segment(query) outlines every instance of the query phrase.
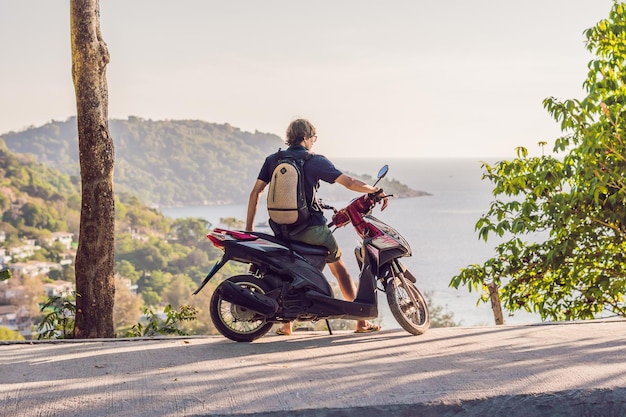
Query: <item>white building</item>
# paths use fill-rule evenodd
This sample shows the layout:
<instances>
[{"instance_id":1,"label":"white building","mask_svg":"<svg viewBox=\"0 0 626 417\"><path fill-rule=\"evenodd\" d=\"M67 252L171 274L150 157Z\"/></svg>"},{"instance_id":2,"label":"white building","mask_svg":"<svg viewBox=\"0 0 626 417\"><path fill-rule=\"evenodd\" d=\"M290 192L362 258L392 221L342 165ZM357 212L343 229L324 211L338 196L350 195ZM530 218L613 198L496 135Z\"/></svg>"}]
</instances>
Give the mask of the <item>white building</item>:
<instances>
[{"instance_id":1,"label":"white building","mask_svg":"<svg viewBox=\"0 0 626 417\"><path fill-rule=\"evenodd\" d=\"M52 238L47 240L47 244L51 244L55 242L59 242L63 244L67 251L71 248L74 234L73 233L65 232L55 232L52 234Z\"/></svg>"},{"instance_id":2,"label":"white building","mask_svg":"<svg viewBox=\"0 0 626 417\"><path fill-rule=\"evenodd\" d=\"M46 296L50 297L57 296L65 296L71 294L74 290L74 284L70 282L61 280L58 280L53 282L44 284L44 289Z\"/></svg>"},{"instance_id":3,"label":"white building","mask_svg":"<svg viewBox=\"0 0 626 417\"><path fill-rule=\"evenodd\" d=\"M5 327L11 330L18 330L17 321L17 315L18 307L11 305L6 305L4 306L0 306L0 326Z\"/></svg>"},{"instance_id":4,"label":"white building","mask_svg":"<svg viewBox=\"0 0 626 417\"><path fill-rule=\"evenodd\" d=\"M40 275L44 275L48 274L53 269L60 270L62 269L61 265L57 263L34 261L28 262L20 262L8 265L8 267L14 277L18 278L22 276L28 276L30 277Z\"/></svg>"},{"instance_id":5,"label":"white building","mask_svg":"<svg viewBox=\"0 0 626 417\"><path fill-rule=\"evenodd\" d=\"M12 259L12 258L9 254L8 250L5 248L0 248L0 265L7 265Z\"/></svg>"},{"instance_id":6,"label":"white building","mask_svg":"<svg viewBox=\"0 0 626 417\"><path fill-rule=\"evenodd\" d=\"M9 251L11 256L15 259L21 259L29 257L34 255L36 250L37 251L41 249L41 246L37 246L35 240L31 239L24 241L24 245L12 248Z\"/></svg>"}]
</instances>

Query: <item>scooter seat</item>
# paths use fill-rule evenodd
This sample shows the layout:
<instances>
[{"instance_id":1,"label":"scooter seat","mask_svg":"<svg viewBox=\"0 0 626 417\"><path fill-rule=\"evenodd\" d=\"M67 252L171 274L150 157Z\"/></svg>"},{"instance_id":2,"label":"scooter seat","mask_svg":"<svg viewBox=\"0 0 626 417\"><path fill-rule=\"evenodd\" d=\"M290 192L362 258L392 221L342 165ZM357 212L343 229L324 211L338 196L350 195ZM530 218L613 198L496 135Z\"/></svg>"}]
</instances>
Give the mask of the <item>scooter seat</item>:
<instances>
[{"instance_id":1,"label":"scooter seat","mask_svg":"<svg viewBox=\"0 0 626 417\"><path fill-rule=\"evenodd\" d=\"M328 250L326 247L314 245L310 245L302 242L291 241L291 246L294 251L302 255L311 256L322 256L326 257L328 254Z\"/></svg>"},{"instance_id":2,"label":"scooter seat","mask_svg":"<svg viewBox=\"0 0 626 417\"><path fill-rule=\"evenodd\" d=\"M269 241L291 247L294 251L303 256L319 256L326 257L328 254L328 250L325 246L312 245L297 241L285 241L274 236L269 234L253 232L253 234Z\"/></svg>"}]
</instances>

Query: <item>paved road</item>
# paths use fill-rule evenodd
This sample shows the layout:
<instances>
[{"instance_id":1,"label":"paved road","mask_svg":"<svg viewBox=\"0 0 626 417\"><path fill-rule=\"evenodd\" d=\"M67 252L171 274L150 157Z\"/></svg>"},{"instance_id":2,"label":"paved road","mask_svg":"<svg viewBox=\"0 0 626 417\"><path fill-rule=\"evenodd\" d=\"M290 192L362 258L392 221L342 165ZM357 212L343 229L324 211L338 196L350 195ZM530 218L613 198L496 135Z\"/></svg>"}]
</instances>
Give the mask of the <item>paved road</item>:
<instances>
[{"instance_id":1,"label":"paved road","mask_svg":"<svg viewBox=\"0 0 626 417\"><path fill-rule=\"evenodd\" d=\"M390 330L372 334L305 332L290 337L269 335L251 344L232 342L219 336L185 338L72 341L0 345L0 417L60 416L100 417L187 416L355 416L364 417L395 416L626 416L626 320L612 320L564 324L521 325L432 329L422 336L411 336L400 330Z\"/></svg>"}]
</instances>

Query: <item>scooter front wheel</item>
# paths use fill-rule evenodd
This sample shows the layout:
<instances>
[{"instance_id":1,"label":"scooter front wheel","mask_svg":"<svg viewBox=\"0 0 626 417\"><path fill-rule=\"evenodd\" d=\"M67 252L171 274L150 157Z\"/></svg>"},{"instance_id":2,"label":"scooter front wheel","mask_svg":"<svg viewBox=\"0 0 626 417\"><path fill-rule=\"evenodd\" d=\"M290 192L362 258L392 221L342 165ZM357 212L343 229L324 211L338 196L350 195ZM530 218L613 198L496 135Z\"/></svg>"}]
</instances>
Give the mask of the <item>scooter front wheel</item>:
<instances>
[{"instance_id":1,"label":"scooter front wheel","mask_svg":"<svg viewBox=\"0 0 626 417\"><path fill-rule=\"evenodd\" d=\"M414 286L409 280L403 277L394 277L387 282L385 289L388 303L391 311L394 317L403 329L414 335L420 335L426 332L430 325L430 317L427 305L423 296L419 289Z\"/></svg>"},{"instance_id":2,"label":"scooter front wheel","mask_svg":"<svg viewBox=\"0 0 626 417\"><path fill-rule=\"evenodd\" d=\"M263 336L269 332L273 324L266 321L266 317L256 312L225 300L221 296L217 288L211 298L210 305L210 315L213 323L219 332L226 337L234 341L241 342L250 342ZM254 292L258 292L264 294L271 291L267 283L251 275L239 275L228 278L227 281L246 288Z\"/></svg>"}]
</instances>

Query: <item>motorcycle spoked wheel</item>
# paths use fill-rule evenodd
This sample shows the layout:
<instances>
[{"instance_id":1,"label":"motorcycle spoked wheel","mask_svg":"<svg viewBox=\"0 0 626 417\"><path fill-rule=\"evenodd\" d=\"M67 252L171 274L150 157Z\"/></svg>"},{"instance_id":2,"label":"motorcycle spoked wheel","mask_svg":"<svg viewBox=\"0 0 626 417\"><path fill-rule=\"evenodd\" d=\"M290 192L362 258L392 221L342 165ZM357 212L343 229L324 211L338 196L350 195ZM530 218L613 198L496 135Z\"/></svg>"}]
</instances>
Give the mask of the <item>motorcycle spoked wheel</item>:
<instances>
[{"instance_id":1,"label":"motorcycle spoked wheel","mask_svg":"<svg viewBox=\"0 0 626 417\"><path fill-rule=\"evenodd\" d=\"M387 300L391 311L394 317L403 329L414 335L420 335L426 332L430 325L430 317L427 305L423 296L419 289L414 286L409 280L405 278L396 277L387 282L385 289ZM416 306L409 294L409 290L417 302Z\"/></svg>"},{"instance_id":2,"label":"motorcycle spoked wheel","mask_svg":"<svg viewBox=\"0 0 626 417\"><path fill-rule=\"evenodd\" d=\"M256 312L224 300L216 289L211 298L210 305L210 315L213 323L219 332L224 336L234 341L241 342L250 342L263 336L269 332L272 327L273 323L267 322L265 317ZM227 280L237 285L247 288L252 291L264 294L270 291L268 284L261 280L250 275L239 275L228 278Z\"/></svg>"}]
</instances>

